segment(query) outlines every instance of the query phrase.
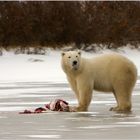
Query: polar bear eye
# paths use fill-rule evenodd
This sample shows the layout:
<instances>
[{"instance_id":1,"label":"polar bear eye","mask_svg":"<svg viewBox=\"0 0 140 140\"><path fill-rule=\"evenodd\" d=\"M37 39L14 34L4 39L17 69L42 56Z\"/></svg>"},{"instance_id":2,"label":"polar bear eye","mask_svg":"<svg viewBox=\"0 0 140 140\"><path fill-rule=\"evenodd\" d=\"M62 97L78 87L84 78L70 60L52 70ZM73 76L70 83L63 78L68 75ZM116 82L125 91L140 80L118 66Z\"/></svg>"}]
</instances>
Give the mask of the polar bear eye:
<instances>
[{"instance_id":1,"label":"polar bear eye","mask_svg":"<svg viewBox=\"0 0 140 140\"><path fill-rule=\"evenodd\" d=\"M77 55L76 57L78 57Z\"/></svg>"},{"instance_id":2,"label":"polar bear eye","mask_svg":"<svg viewBox=\"0 0 140 140\"><path fill-rule=\"evenodd\" d=\"M70 56L67 58L72 58Z\"/></svg>"}]
</instances>

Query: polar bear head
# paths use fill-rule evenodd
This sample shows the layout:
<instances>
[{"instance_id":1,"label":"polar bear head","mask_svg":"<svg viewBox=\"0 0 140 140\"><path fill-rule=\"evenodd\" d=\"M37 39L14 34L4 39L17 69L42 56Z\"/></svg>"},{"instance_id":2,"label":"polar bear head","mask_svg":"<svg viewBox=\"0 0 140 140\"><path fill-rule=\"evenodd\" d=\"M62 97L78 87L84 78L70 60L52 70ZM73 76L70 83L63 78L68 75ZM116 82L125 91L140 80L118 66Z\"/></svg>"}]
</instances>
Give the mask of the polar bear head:
<instances>
[{"instance_id":1,"label":"polar bear head","mask_svg":"<svg viewBox=\"0 0 140 140\"><path fill-rule=\"evenodd\" d=\"M80 68L81 60L81 53L78 49L78 51L71 51L63 52L61 53L62 57L62 67L65 71L66 69L71 71L73 71L71 70L76 71Z\"/></svg>"}]
</instances>

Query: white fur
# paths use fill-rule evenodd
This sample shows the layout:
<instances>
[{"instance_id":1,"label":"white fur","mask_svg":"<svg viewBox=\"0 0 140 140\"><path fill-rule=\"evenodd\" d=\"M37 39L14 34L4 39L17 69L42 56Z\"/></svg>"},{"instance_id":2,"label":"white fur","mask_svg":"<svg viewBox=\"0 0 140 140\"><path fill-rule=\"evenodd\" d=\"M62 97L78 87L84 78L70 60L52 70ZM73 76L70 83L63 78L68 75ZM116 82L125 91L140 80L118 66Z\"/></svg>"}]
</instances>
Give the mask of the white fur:
<instances>
[{"instance_id":1,"label":"white fur","mask_svg":"<svg viewBox=\"0 0 140 140\"><path fill-rule=\"evenodd\" d=\"M84 58L81 57L81 53L78 51L67 51L69 52L64 52L62 56L62 62L61 60L62 67L67 76L67 78L73 91L75 92L79 104L77 108L77 111L85 111L87 110L90 103L92 97L92 93L93 89L98 91L109 92L113 92L117 102L117 107L111 108L111 110L118 111L130 111L131 109L131 95L132 91L137 79L137 70L135 66L131 61L124 57L118 54L112 53L114 54L107 54L101 55L95 58L88 59ZM78 63L75 69L72 65L72 64L75 59Z\"/></svg>"}]
</instances>

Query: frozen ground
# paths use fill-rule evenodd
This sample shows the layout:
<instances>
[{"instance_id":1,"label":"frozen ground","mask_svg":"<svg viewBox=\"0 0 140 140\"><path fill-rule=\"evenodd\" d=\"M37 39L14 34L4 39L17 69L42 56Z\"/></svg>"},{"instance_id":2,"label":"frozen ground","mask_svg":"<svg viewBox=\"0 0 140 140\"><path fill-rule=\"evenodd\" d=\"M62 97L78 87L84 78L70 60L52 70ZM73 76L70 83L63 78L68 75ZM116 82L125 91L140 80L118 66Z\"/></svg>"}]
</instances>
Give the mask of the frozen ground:
<instances>
[{"instance_id":1,"label":"frozen ground","mask_svg":"<svg viewBox=\"0 0 140 140\"><path fill-rule=\"evenodd\" d=\"M54 139L58 139L62 140L69 139L108 139L112 140L119 139L140 139L140 132L139 134L140 127L140 76L133 93L133 112L130 114L117 114L113 112L108 111L110 107L114 106L115 102L114 98L112 94L107 94L94 92L93 100L89 108L89 112L77 113L65 113L51 112L42 114L30 115L26 114L24 115L18 114L19 111L23 111L25 109L33 109L37 107L42 106L47 103L56 98L61 98L66 100L71 104L76 104L76 101L74 95L69 87L64 74L61 69L60 64L60 51L48 51L48 54L46 56L32 55L15 55L12 53L6 53L0 59L0 140L33 140ZM140 52L136 50L131 50L127 48L118 52L128 57L135 63L140 71ZM99 55L100 54L95 54L83 53L83 55L87 57ZM104 50L103 53L108 53L110 50Z\"/></svg>"}]
</instances>

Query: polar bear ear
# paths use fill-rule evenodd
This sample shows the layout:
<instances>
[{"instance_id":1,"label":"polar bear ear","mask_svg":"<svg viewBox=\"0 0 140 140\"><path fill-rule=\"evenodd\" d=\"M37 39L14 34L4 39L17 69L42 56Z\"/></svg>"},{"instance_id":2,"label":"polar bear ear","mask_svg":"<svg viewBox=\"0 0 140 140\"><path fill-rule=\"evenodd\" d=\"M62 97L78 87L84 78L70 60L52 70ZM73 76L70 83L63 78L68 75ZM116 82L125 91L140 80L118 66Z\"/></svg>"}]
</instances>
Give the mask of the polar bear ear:
<instances>
[{"instance_id":1,"label":"polar bear ear","mask_svg":"<svg viewBox=\"0 0 140 140\"><path fill-rule=\"evenodd\" d=\"M65 52L63 52L62 51L61 56L64 56L65 54Z\"/></svg>"},{"instance_id":2,"label":"polar bear ear","mask_svg":"<svg viewBox=\"0 0 140 140\"><path fill-rule=\"evenodd\" d=\"M78 49L78 54L81 55L81 51L79 50Z\"/></svg>"}]
</instances>

